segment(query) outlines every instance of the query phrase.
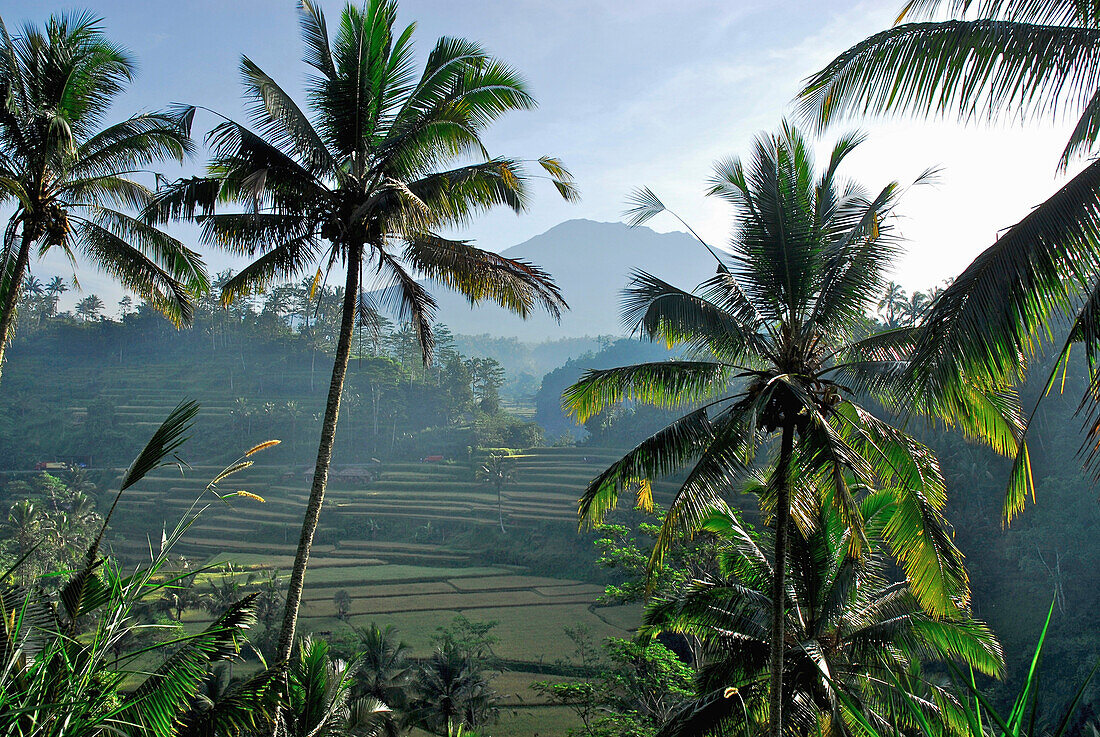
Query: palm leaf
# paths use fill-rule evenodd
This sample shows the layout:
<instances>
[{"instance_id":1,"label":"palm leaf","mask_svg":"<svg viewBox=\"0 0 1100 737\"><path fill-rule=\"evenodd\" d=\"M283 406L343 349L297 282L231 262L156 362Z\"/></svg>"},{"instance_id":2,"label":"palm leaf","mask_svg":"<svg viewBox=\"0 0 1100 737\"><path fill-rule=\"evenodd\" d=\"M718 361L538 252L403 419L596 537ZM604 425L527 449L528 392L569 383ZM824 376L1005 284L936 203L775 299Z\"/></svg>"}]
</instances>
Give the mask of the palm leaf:
<instances>
[{"instance_id":1,"label":"palm leaf","mask_svg":"<svg viewBox=\"0 0 1100 737\"><path fill-rule=\"evenodd\" d=\"M463 294L473 305L487 298L526 319L535 305L543 307L554 319L559 319L561 310L567 307L559 289L545 271L522 260L510 259L491 252L478 249L465 242L451 240L432 235L422 235L408 239L405 250L405 259L422 274Z\"/></svg>"},{"instance_id":2,"label":"palm leaf","mask_svg":"<svg viewBox=\"0 0 1100 737\"><path fill-rule=\"evenodd\" d=\"M987 19L902 24L874 35L845 51L808 80L800 95L800 116L822 127L841 118L877 113L957 114L967 119L979 116L994 119L1001 110L1012 110L1021 118L1055 113L1061 103L1081 109L1092 96L1100 66L1100 29Z\"/></svg>"},{"instance_id":3,"label":"palm leaf","mask_svg":"<svg viewBox=\"0 0 1100 737\"><path fill-rule=\"evenodd\" d=\"M700 453L713 438L713 429L705 407L687 414L643 441L589 483L579 501L579 516L582 524L595 525L601 523L605 514L616 506L619 495L632 485L638 484L645 479L654 479L677 471Z\"/></svg>"},{"instance_id":4,"label":"palm leaf","mask_svg":"<svg viewBox=\"0 0 1100 737\"><path fill-rule=\"evenodd\" d=\"M160 737L169 737L175 734L176 726L189 702L207 676L207 668L210 663L235 658L239 651L241 634L255 621L255 600L258 594L253 593L233 605L202 632L182 638L180 647L126 698L122 714L124 718Z\"/></svg>"},{"instance_id":5,"label":"palm leaf","mask_svg":"<svg viewBox=\"0 0 1100 737\"><path fill-rule=\"evenodd\" d=\"M623 401L635 401L648 405L669 409L678 408L715 398L718 392L727 388L732 377L739 369L719 363L699 361L663 361L609 369L595 369L586 371L582 378L565 390L562 395L562 405L569 415L583 423L600 412Z\"/></svg>"}]
</instances>

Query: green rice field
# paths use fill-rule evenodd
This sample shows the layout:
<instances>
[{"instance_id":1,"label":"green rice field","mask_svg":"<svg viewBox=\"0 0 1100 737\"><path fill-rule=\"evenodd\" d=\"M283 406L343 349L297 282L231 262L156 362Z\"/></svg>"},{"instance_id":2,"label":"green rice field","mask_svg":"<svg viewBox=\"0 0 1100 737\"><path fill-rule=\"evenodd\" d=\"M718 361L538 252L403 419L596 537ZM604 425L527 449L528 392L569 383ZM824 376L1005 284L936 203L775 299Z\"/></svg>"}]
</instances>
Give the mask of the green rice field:
<instances>
[{"instance_id":1,"label":"green rice field","mask_svg":"<svg viewBox=\"0 0 1100 737\"><path fill-rule=\"evenodd\" d=\"M432 636L460 614L474 621L496 621L494 653L510 665L494 682L502 700L501 718L491 733L505 737L514 734L564 735L576 722L569 710L547 704L529 687L532 682L554 677L536 671L563 661L563 628L585 626L596 639L630 636L640 617L637 607L594 607L603 586L545 570L533 572L521 566L489 562L480 551L462 547L478 529L499 534L495 491L475 480L470 458L433 463L394 460L376 465L370 478L351 482L336 475L328 491L311 560L301 615L302 631L336 636L351 625L392 624L418 657L430 653ZM262 454L252 467L223 481L217 490L220 495L242 490L262 496L264 502L233 495L224 503L209 495L210 505L177 549L197 563L216 566L229 562L256 575L277 568L284 576L292 565L300 522L308 494L308 479L299 467L265 467ZM503 489L503 510L508 531L503 539L522 544L530 533L576 535L576 502L586 482L619 455L619 451L545 447L516 455L516 481ZM222 469L212 466L195 466L183 478L177 471L159 470L125 495L115 529L128 531L128 538L111 540L115 552L125 560L141 560L185 512L205 484ZM338 618L333 595L346 590L351 602L347 622ZM152 402L131 407L135 426L161 409ZM188 612L187 621L202 621L204 613Z\"/></svg>"}]
</instances>

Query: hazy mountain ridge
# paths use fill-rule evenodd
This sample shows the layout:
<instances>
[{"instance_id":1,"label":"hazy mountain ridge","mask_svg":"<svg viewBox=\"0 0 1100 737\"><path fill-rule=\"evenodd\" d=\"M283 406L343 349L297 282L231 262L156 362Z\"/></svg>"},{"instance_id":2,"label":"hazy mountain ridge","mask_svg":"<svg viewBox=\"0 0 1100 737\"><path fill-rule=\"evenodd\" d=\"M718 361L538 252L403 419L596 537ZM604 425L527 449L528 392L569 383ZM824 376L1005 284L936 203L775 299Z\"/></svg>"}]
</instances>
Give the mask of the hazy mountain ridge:
<instances>
[{"instance_id":1,"label":"hazy mountain ridge","mask_svg":"<svg viewBox=\"0 0 1100 737\"><path fill-rule=\"evenodd\" d=\"M546 270L560 287L570 307L562 316L560 325L545 313L536 312L527 321L487 302L472 308L463 297L433 284L432 291L439 304L438 318L456 334L476 335L484 333L534 342L572 337L627 334L619 320L621 292L634 268L643 270L689 290L714 273L714 261L705 249L689 235L681 232L659 233L644 227L633 228L621 223L608 223L577 219L564 222L539 235L501 252L504 256L526 260Z\"/></svg>"}]
</instances>

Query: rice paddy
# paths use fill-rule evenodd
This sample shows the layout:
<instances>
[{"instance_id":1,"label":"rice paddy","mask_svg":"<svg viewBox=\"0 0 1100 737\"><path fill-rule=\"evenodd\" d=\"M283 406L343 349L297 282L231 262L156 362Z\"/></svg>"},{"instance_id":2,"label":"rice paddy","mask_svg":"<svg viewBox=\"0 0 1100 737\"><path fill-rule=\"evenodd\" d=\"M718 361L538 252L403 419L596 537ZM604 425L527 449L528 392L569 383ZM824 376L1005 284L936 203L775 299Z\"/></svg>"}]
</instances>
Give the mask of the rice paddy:
<instances>
[{"instance_id":1,"label":"rice paddy","mask_svg":"<svg viewBox=\"0 0 1100 737\"><path fill-rule=\"evenodd\" d=\"M534 681L557 677L538 672L563 660L569 648L563 628L585 626L596 640L629 636L640 618L637 607L593 607L602 587L586 581L485 561L483 553L457 545L463 531L492 530L499 526L496 493L475 480L470 462L431 463L387 461L366 478L355 480L334 474L311 557L301 617L303 631L335 636L352 625L393 625L418 657L430 653L433 636L460 614L473 621L496 621L494 652L509 666L494 682L505 707L491 733L505 737L514 734L562 735L576 723L571 711L548 704L528 686ZM225 483L261 495L266 503L232 496L228 506L215 501L188 533L178 549L196 562L217 566L229 562L262 578L265 570L279 569L285 577L293 561L301 515L307 501L309 480L299 466L264 467L262 460ZM530 533L572 535L576 530L576 501L584 486L618 451L547 448L516 455L516 480L502 491L507 538L523 545ZM163 526L170 528L220 468L207 466L190 468L186 479L171 471L154 474L126 495L117 528L127 530L129 538L113 542L120 555L147 557L150 544L159 541ZM347 619L340 619L334 596L346 591L350 602ZM159 407L135 403L130 409L133 423ZM187 620L201 621L206 614L189 611Z\"/></svg>"}]
</instances>

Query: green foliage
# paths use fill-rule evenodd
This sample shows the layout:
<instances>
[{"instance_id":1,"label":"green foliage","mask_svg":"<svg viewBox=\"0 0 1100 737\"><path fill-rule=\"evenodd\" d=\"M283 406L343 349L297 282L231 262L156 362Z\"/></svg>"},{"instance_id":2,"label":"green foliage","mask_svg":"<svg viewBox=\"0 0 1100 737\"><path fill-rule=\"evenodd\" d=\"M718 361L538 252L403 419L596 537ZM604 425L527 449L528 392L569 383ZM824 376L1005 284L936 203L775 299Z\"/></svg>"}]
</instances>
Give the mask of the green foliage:
<instances>
[{"instance_id":1,"label":"green foliage","mask_svg":"<svg viewBox=\"0 0 1100 737\"><path fill-rule=\"evenodd\" d=\"M684 700L694 696L694 671L666 647L655 641L641 642L609 637L600 649L595 647L587 630L566 628L565 635L574 642L576 664L594 676L583 680L563 682L545 681L533 683L531 688L556 704L569 707L581 719L582 727L569 733L588 737L649 737L655 734Z\"/></svg>"},{"instance_id":2,"label":"green foliage","mask_svg":"<svg viewBox=\"0 0 1100 737\"><path fill-rule=\"evenodd\" d=\"M1078 119L1059 163L1064 167L1074 158L1095 151L1100 122L1095 69L1098 46L1095 5L1060 1L974 3L937 0L908 2L896 25L850 47L809 79L800 94L802 114L822 127L849 116L872 114L956 115L965 120L1007 116L1021 120L1052 120L1067 114ZM912 396L934 395L942 401L956 401L975 384L995 389L1022 378L1035 351L1055 339L1052 324L1064 322L1073 328L1055 344L1065 362L1074 343L1082 344L1092 367L1100 349L1096 317L1100 299L1100 163L1093 161L1056 192L1003 232L940 294L927 315L908 378ZM1019 514L1033 492L1028 447L1020 443L1001 512L1007 523ZM1094 451L1100 405L1095 400L1098 375L1090 370L1090 389L1080 404L1089 440L1081 446L1081 457L1093 470L1099 457ZM1059 371L1057 364L1046 376L1051 387Z\"/></svg>"},{"instance_id":3,"label":"green foliage","mask_svg":"<svg viewBox=\"0 0 1100 737\"><path fill-rule=\"evenodd\" d=\"M327 642L307 637L300 640L288 672L288 697L286 707L280 711L282 733L292 737L373 737L381 732L384 719L389 711L388 707L377 699L369 697L353 698L352 693L355 674L360 666L358 660L348 663L333 656Z\"/></svg>"},{"instance_id":4,"label":"green foliage","mask_svg":"<svg viewBox=\"0 0 1100 737\"><path fill-rule=\"evenodd\" d=\"M615 573L618 580L608 584L598 600L601 605L614 605L641 602L653 596L670 596L680 591L692 580L711 568L714 561L713 538L705 533L674 547L663 559L659 567L651 571L650 564L651 551L659 537L666 513L658 506L650 513L635 510L633 516L639 520L633 530L625 524L602 524L595 527L598 537L592 542L598 552L597 566Z\"/></svg>"},{"instance_id":5,"label":"green foliage","mask_svg":"<svg viewBox=\"0 0 1100 737\"><path fill-rule=\"evenodd\" d=\"M921 606L931 615L948 618L959 613L969 599L968 577L944 516L946 485L932 452L884 418L880 408L961 425L964 431L1003 453L1015 455L1019 416L1014 393L967 385L947 398L936 392L912 400L912 382L905 378L921 328L913 328L869 336L867 315L887 285L886 275L900 248L889 218L899 199L900 187L891 182L875 195L839 178L838 167L865 138L856 132L837 140L827 166L817 170L811 149L799 131L786 122L778 133L758 136L750 159L729 159L716 164L709 192L735 207L736 227L726 259L703 242L718 263L717 274L690 292L638 271L623 298L623 323L654 341L688 349L690 358L591 370L562 394L562 403L581 423L625 400L688 413L648 437L589 483L580 501L581 524L599 524L624 493L636 492L639 507L652 505L652 481L684 470L687 474L669 508L648 565L655 572L676 540L691 537L713 511L725 512L739 485L753 482L763 511L776 528L771 604L768 730L772 737L783 735L784 601L788 531L793 522L806 527L816 506L830 503L853 532L855 550L866 536L858 499L881 491L892 499L891 516L882 529ZM653 192L643 187L633 195L630 223L637 226L668 210Z\"/></svg>"},{"instance_id":6,"label":"green foliage","mask_svg":"<svg viewBox=\"0 0 1100 737\"><path fill-rule=\"evenodd\" d=\"M255 595L240 598L221 611L212 623L197 632L184 631L172 620L143 622L142 611L150 602L160 600L194 573L174 573L169 566L170 550L210 505L227 502L217 491L215 482L210 482L155 552L150 562L127 574L115 561L99 559L99 547L106 521L88 545L79 571L61 574L66 580L55 597L38 588L7 585L0 599L4 612L0 648L4 661L0 683L0 727L7 735L89 735L134 730L141 734L168 737L177 734L181 724L195 716L191 706L206 686L212 664L238 659L243 635L255 620ZM160 427L132 465L126 485L138 483L146 470L157 467L175 447L163 439L188 429L187 405L181 405ZM269 678L262 674L251 682L247 708L216 712L223 734L231 735L261 727L267 713Z\"/></svg>"},{"instance_id":7,"label":"green foliage","mask_svg":"<svg viewBox=\"0 0 1100 737\"><path fill-rule=\"evenodd\" d=\"M493 723L497 717L497 698L484 671L482 659L458 640L444 639L427 661L423 663L417 675L414 694L410 701L408 714L413 724L434 734L445 735L460 724L463 728L476 729ZM480 647L475 641L474 647Z\"/></svg>"},{"instance_id":8,"label":"green foliage","mask_svg":"<svg viewBox=\"0 0 1100 737\"><path fill-rule=\"evenodd\" d=\"M351 645L358 654L359 667L356 673L353 694L358 697L367 696L386 704L392 711L382 717L385 733L389 735L397 735L402 731L404 716L407 712L411 691L416 675L416 663L411 659L409 646L397 638L396 630L391 626L379 627L373 622L367 627L353 627L356 639Z\"/></svg>"},{"instance_id":9,"label":"green foliage","mask_svg":"<svg viewBox=\"0 0 1100 737\"><path fill-rule=\"evenodd\" d=\"M163 390L186 391L202 398L204 408L189 446L193 452L212 459L224 459L226 447L278 437L284 442L273 454L282 463L306 463L314 457L320 418L314 411L328 385L321 377L334 345L326 336L340 316L330 308L340 300L339 290L317 286L318 313L308 310L309 323L298 313L281 312L276 318L269 304L237 304L226 312L209 295L197 304L193 329L176 333L148 314L146 306L119 322L111 320L81 326L62 312L23 330L17 338L19 351L4 369L6 390L0 398L0 454L6 470L30 469L38 461L81 459L96 467L127 463L127 431L164 405ZM539 426L505 414L474 413L473 379L465 363L470 359L441 343L437 348L437 362L428 368L408 352L407 329L396 326L381 330L377 341L356 342L347 378L336 451L345 463L366 464L373 458L415 458L438 453L453 455L467 445L530 447L543 440ZM286 300L307 300L310 285L286 287Z\"/></svg>"},{"instance_id":10,"label":"green foliage","mask_svg":"<svg viewBox=\"0 0 1100 737\"><path fill-rule=\"evenodd\" d=\"M831 728L856 733L863 723L909 730L919 728L919 722L902 720L893 705L909 698L922 703L922 720L938 724L945 733L961 728L959 696L939 683L935 672L925 666L955 662L988 675L1000 675L1003 665L1001 646L985 624L965 614L950 618L931 617L922 610L909 585L893 581L875 534L890 515L888 494L869 497L861 507L870 535L857 554L852 551L854 536L836 512L824 504L810 531L793 530L788 588L783 713L789 732L828 733ZM756 531L736 514L715 514L703 527L717 536L717 568L672 595L657 595L647 606L641 636L673 631L686 638L700 654L699 697L688 704L667 724L663 734L757 734L768 725L769 618L772 581L771 531Z\"/></svg>"},{"instance_id":11,"label":"green foliage","mask_svg":"<svg viewBox=\"0 0 1100 737\"><path fill-rule=\"evenodd\" d=\"M0 528L5 532L0 542L0 558L6 568L20 561L15 574L24 585L40 579L44 573L76 570L83 561L84 553L95 538L103 520L96 510L94 486L82 481L72 487L49 473L35 475L31 482L12 481L4 488L8 500L14 500Z\"/></svg>"},{"instance_id":12,"label":"green foliage","mask_svg":"<svg viewBox=\"0 0 1100 737\"><path fill-rule=\"evenodd\" d=\"M493 646L499 643L499 638L491 632L499 623L495 621L473 621L461 614L455 616L450 624L437 627L436 633L431 640L438 650L448 649L462 652L481 662L494 657Z\"/></svg>"},{"instance_id":13,"label":"green foliage","mask_svg":"<svg viewBox=\"0 0 1100 737\"><path fill-rule=\"evenodd\" d=\"M1045 694L1040 681L1040 667L1045 642L1057 601L1055 596L1042 628L1023 683L1008 712L997 710L976 685L973 672L967 674L957 668L951 668L955 691L966 696L959 705L958 725L952 725L951 733L972 737L1033 737L1037 735L1064 736L1076 728L1084 732L1084 727L1079 721L1075 724L1082 699L1090 683L1100 669L1100 660L1088 671L1064 706L1055 709L1053 714L1044 714L1042 708ZM900 702L900 716L917 726L924 737L939 737L947 732L940 725L929 723L925 718L923 705L911 698ZM901 734L896 725L872 725L865 722L860 725L870 737L886 737Z\"/></svg>"},{"instance_id":14,"label":"green foliage","mask_svg":"<svg viewBox=\"0 0 1100 737\"><path fill-rule=\"evenodd\" d=\"M190 322L194 294L209 287L201 256L173 237L128 213L145 208L154 194L133 176L165 158L181 162L194 149L183 121L175 114L156 112L138 114L104 126L109 110L133 79L136 66L128 51L106 38L101 20L88 13L53 14L42 27L27 24L10 35L5 26L0 43L0 86L5 102L5 114L0 117L0 198L14 204L0 249L5 258L0 288L0 358L9 335L19 294L26 285L32 294L46 290L24 281L29 260L56 248L73 258L74 254L137 293L178 324ZM94 320L103 305L97 296L86 296L79 311L85 320Z\"/></svg>"}]
</instances>

